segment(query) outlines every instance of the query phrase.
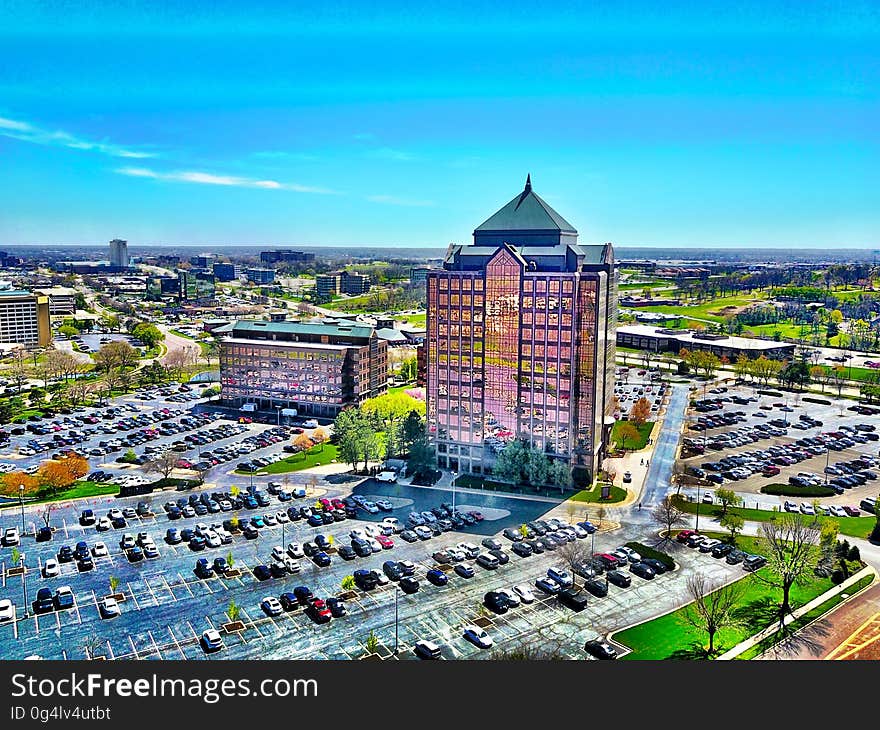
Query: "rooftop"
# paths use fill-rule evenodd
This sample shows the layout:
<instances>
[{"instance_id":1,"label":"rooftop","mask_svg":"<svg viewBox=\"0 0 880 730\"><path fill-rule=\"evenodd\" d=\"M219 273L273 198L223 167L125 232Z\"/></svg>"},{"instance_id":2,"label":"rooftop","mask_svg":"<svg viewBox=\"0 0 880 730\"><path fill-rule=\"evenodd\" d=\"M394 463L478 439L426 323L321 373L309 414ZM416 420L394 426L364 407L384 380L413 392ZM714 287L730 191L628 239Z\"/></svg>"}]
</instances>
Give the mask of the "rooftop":
<instances>
[{"instance_id":1,"label":"rooftop","mask_svg":"<svg viewBox=\"0 0 880 730\"><path fill-rule=\"evenodd\" d=\"M688 330L667 330L649 325L620 325L616 328L618 333L629 334L654 338L673 338L680 342L691 343L695 349L716 344L742 350L771 350L783 347L794 347L793 343L779 342L772 340L764 340L735 336L723 335L710 339L702 337Z\"/></svg>"},{"instance_id":2,"label":"rooftop","mask_svg":"<svg viewBox=\"0 0 880 730\"><path fill-rule=\"evenodd\" d=\"M290 321L272 322L260 320L240 320L232 324L231 331L235 333L242 332L267 332L337 336L347 336L368 338L373 334L374 328L369 326L362 325L336 324L316 324Z\"/></svg>"},{"instance_id":3,"label":"rooftop","mask_svg":"<svg viewBox=\"0 0 880 730\"><path fill-rule=\"evenodd\" d=\"M577 230L532 190L530 174L522 192L475 229L475 233L481 231L558 231L576 234Z\"/></svg>"}]
</instances>

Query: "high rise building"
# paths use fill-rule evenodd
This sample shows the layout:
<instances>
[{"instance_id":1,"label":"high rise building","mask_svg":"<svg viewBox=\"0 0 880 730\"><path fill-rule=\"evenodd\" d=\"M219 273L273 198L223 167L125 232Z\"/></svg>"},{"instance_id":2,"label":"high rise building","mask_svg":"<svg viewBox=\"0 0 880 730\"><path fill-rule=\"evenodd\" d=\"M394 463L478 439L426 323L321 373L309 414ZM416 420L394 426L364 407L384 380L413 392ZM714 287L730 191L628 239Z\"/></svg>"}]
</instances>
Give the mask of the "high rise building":
<instances>
[{"instance_id":1,"label":"high rise building","mask_svg":"<svg viewBox=\"0 0 880 730\"><path fill-rule=\"evenodd\" d=\"M114 239L109 242L110 252L110 266L120 268L128 268L130 263L127 247L127 241L119 239Z\"/></svg>"},{"instance_id":2,"label":"high rise building","mask_svg":"<svg viewBox=\"0 0 880 730\"><path fill-rule=\"evenodd\" d=\"M344 407L357 404L387 392L387 343L378 337L374 327L340 323L332 324L243 320L214 331L220 338L220 375L223 400L238 408L251 403L256 410L271 410L277 406L296 409L302 415L333 417Z\"/></svg>"},{"instance_id":3,"label":"high rise building","mask_svg":"<svg viewBox=\"0 0 880 730\"><path fill-rule=\"evenodd\" d=\"M339 273L333 273L331 274L318 274L316 277L316 295L320 301L327 301L333 296L339 294L340 288L341 277Z\"/></svg>"},{"instance_id":4,"label":"high rise building","mask_svg":"<svg viewBox=\"0 0 880 730\"><path fill-rule=\"evenodd\" d=\"M215 278L213 273L182 270L178 272L178 294L180 302L187 302L191 303L200 302L205 302L214 299L216 294L215 283Z\"/></svg>"},{"instance_id":5,"label":"high rise building","mask_svg":"<svg viewBox=\"0 0 880 730\"><path fill-rule=\"evenodd\" d=\"M0 343L11 343L20 344L27 347L48 346L51 341L50 312L49 296L16 290L0 290Z\"/></svg>"},{"instance_id":6,"label":"high rise building","mask_svg":"<svg viewBox=\"0 0 880 730\"><path fill-rule=\"evenodd\" d=\"M611 411L613 395L617 285L611 244L578 245L576 229L533 191L529 177L524 190L474 231L472 245L450 245L441 269L427 274L427 403L429 432L437 449L439 466L462 473L488 474L499 451L516 438L569 466L576 484L591 484L611 435L606 416Z\"/></svg>"},{"instance_id":7,"label":"high rise building","mask_svg":"<svg viewBox=\"0 0 880 730\"><path fill-rule=\"evenodd\" d=\"M350 295L357 295L369 292L371 285L369 276L353 272L343 271L340 274L340 283L339 287L341 292Z\"/></svg>"}]
</instances>

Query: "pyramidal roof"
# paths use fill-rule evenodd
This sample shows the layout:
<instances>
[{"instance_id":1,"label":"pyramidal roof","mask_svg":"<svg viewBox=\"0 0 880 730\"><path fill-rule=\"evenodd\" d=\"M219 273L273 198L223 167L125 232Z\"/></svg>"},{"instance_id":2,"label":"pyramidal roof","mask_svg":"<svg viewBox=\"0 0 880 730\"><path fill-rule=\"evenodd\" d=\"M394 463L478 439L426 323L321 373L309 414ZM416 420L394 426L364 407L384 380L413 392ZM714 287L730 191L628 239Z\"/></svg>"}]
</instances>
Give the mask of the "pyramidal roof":
<instances>
[{"instance_id":1,"label":"pyramidal roof","mask_svg":"<svg viewBox=\"0 0 880 730\"><path fill-rule=\"evenodd\" d=\"M474 230L476 231L558 231L572 233L577 233L576 229L533 191L529 175L522 193L517 196Z\"/></svg>"}]
</instances>

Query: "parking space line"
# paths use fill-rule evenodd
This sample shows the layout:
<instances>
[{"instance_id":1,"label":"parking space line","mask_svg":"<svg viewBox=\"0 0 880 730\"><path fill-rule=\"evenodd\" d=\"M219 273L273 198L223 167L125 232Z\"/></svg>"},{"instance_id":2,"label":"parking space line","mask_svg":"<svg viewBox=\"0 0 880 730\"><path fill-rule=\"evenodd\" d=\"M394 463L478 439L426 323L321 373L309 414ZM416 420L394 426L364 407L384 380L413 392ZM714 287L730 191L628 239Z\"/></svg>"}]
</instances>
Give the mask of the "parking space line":
<instances>
[{"instance_id":1,"label":"parking space line","mask_svg":"<svg viewBox=\"0 0 880 730\"><path fill-rule=\"evenodd\" d=\"M261 640L265 638L262 632L250 616L246 609L242 606L242 613L250 623L252 628L256 630Z\"/></svg>"},{"instance_id":2,"label":"parking space line","mask_svg":"<svg viewBox=\"0 0 880 730\"><path fill-rule=\"evenodd\" d=\"M115 660L115 655L112 649L112 645L108 639L106 642L109 654L110 654L110 660Z\"/></svg>"},{"instance_id":3,"label":"parking space line","mask_svg":"<svg viewBox=\"0 0 880 730\"><path fill-rule=\"evenodd\" d=\"M140 658L131 634L128 634L128 638L131 646L134 657L134 659L139 660Z\"/></svg>"},{"instance_id":4,"label":"parking space line","mask_svg":"<svg viewBox=\"0 0 880 730\"><path fill-rule=\"evenodd\" d=\"M150 630L147 631L147 632L153 644L153 646L160 660L164 659L164 658Z\"/></svg>"},{"instance_id":5,"label":"parking space line","mask_svg":"<svg viewBox=\"0 0 880 730\"><path fill-rule=\"evenodd\" d=\"M182 659L187 659L186 655L181 646L181 645L173 631L172 627L169 625L167 627L171 638L174 643L177 650L180 654Z\"/></svg>"},{"instance_id":6,"label":"parking space line","mask_svg":"<svg viewBox=\"0 0 880 730\"><path fill-rule=\"evenodd\" d=\"M166 588L171 596L173 602L178 602L176 596L173 591L164 574L164 572L161 576Z\"/></svg>"},{"instance_id":7,"label":"parking space line","mask_svg":"<svg viewBox=\"0 0 880 730\"><path fill-rule=\"evenodd\" d=\"M187 582L179 572L177 574L180 581L185 588L186 588L190 595L190 597L194 597L194 594L191 588Z\"/></svg>"},{"instance_id":8,"label":"parking space line","mask_svg":"<svg viewBox=\"0 0 880 730\"><path fill-rule=\"evenodd\" d=\"M129 582L125 582L130 594L135 605L135 610L140 610L140 606L137 600L134 592Z\"/></svg>"}]
</instances>

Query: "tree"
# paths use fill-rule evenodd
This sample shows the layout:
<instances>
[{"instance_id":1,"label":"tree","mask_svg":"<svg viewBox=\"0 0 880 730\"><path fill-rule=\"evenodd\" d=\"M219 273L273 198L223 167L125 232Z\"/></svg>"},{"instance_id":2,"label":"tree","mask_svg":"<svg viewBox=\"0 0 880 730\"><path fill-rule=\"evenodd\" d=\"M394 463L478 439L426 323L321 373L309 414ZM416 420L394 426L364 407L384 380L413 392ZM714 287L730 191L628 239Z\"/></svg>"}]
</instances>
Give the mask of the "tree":
<instances>
[{"instance_id":1,"label":"tree","mask_svg":"<svg viewBox=\"0 0 880 730\"><path fill-rule=\"evenodd\" d=\"M686 524L686 520L684 514L673 495L667 494L660 503L655 506L652 510L651 515L652 520L658 524L663 528L662 535L663 541L667 542L671 540L671 533L677 527Z\"/></svg>"},{"instance_id":2,"label":"tree","mask_svg":"<svg viewBox=\"0 0 880 730\"><path fill-rule=\"evenodd\" d=\"M644 424L650 416L651 412L651 403L646 397L641 397L635 402L629 415L629 420L638 427Z\"/></svg>"},{"instance_id":3,"label":"tree","mask_svg":"<svg viewBox=\"0 0 880 730\"><path fill-rule=\"evenodd\" d=\"M119 578L116 576L110 576L109 581L110 593L115 594L120 582Z\"/></svg>"},{"instance_id":4,"label":"tree","mask_svg":"<svg viewBox=\"0 0 880 730\"><path fill-rule=\"evenodd\" d=\"M639 439L641 435L639 430L632 423L626 422L622 422L617 429L617 437L619 440L621 448L625 451L627 440L634 441Z\"/></svg>"},{"instance_id":5,"label":"tree","mask_svg":"<svg viewBox=\"0 0 880 730\"><path fill-rule=\"evenodd\" d=\"M724 528L728 530L730 538L729 540L731 544L735 544L737 535L742 532L745 522L743 517L735 513L727 513L720 519L720 525Z\"/></svg>"},{"instance_id":6,"label":"tree","mask_svg":"<svg viewBox=\"0 0 880 730\"><path fill-rule=\"evenodd\" d=\"M177 380L186 373L197 363L200 351L199 346L187 344L176 348L169 351L163 359L163 363L171 378Z\"/></svg>"},{"instance_id":7,"label":"tree","mask_svg":"<svg viewBox=\"0 0 880 730\"><path fill-rule=\"evenodd\" d=\"M135 326L131 332L133 336L145 344L148 348L152 348L165 338L164 334L154 325L147 323L140 323Z\"/></svg>"},{"instance_id":8,"label":"tree","mask_svg":"<svg viewBox=\"0 0 880 730\"><path fill-rule=\"evenodd\" d=\"M818 545L821 531L816 521L806 522L797 513L780 513L774 521L761 523L761 530L768 560L767 566L770 577L760 576L762 580L781 589L782 595L779 610L780 627L782 627L785 616L791 612L790 593L793 585L808 583L819 558Z\"/></svg>"},{"instance_id":9,"label":"tree","mask_svg":"<svg viewBox=\"0 0 880 730\"><path fill-rule=\"evenodd\" d=\"M737 626L741 623L738 611L745 589L742 581L737 581L713 589L705 575L696 571L687 578L687 589L694 601L687 606L682 614L683 621L706 634L708 638L708 646L704 648L706 656L711 657L715 652L715 637L720 630Z\"/></svg>"},{"instance_id":10,"label":"tree","mask_svg":"<svg viewBox=\"0 0 880 730\"><path fill-rule=\"evenodd\" d=\"M426 423L424 419L417 410L411 410L402 422L400 426L400 443L404 453L409 453L414 443L425 436Z\"/></svg>"},{"instance_id":11,"label":"tree","mask_svg":"<svg viewBox=\"0 0 880 730\"><path fill-rule=\"evenodd\" d=\"M584 562L588 560L592 557L588 544L584 541L576 540L577 541L568 542L558 548L556 554L568 567L572 575L573 584L576 585L576 580L577 576L576 569Z\"/></svg>"},{"instance_id":12,"label":"tree","mask_svg":"<svg viewBox=\"0 0 880 730\"><path fill-rule=\"evenodd\" d=\"M161 474L164 480L168 480L172 472L177 466L178 458L176 453L170 450L162 453L156 457L147 461L143 467L145 472L150 473L157 473Z\"/></svg>"},{"instance_id":13,"label":"tree","mask_svg":"<svg viewBox=\"0 0 880 730\"><path fill-rule=\"evenodd\" d=\"M521 484L524 466L528 461L528 451L523 441L516 439L507 444L503 450L499 453L492 468L493 475L503 481L515 484Z\"/></svg>"},{"instance_id":14,"label":"tree","mask_svg":"<svg viewBox=\"0 0 880 730\"><path fill-rule=\"evenodd\" d=\"M802 388L809 383L810 377L810 367L805 361L792 361L784 366L779 374L780 379L791 387L795 387Z\"/></svg>"},{"instance_id":15,"label":"tree","mask_svg":"<svg viewBox=\"0 0 880 730\"><path fill-rule=\"evenodd\" d=\"M229 618L229 622L233 623L237 621L240 615L240 608L234 600L230 600L227 609L227 617Z\"/></svg>"},{"instance_id":16,"label":"tree","mask_svg":"<svg viewBox=\"0 0 880 730\"><path fill-rule=\"evenodd\" d=\"M58 490L70 487L76 480L88 474L88 460L76 453L70 452L60 459L55 459L44 462L40 467L37 473L39 481L50 488L54 496Z\"/></svg>"},{"instance_id":17,"label":"tree","mask_svg":"<svg viewBox=\"0 0 880 730\"><path fill-rule=\"evenodd\" d=\"M567 463L560 459L551 460L548 478L549 482L555 486L560 488L561 491L571 487L573 482L571 469Z\"/></svg>"},{"instance_id":18,"label":"tree","mask_svg":"<svg viewBox=\"0 0 880 730\"><path fill-rule=\"evenodd\" d=\"M79 335L79 330L75 327L71 325L67 324L63 324L58 328L58 333L68 338Z\"/></svg>"},{"instance_id":19,"label":"tree","mask_svg":"<svg viewBox=\"0 0 880 730\"><path fill-rule=\"evenodd\" d=\"M528 449L526 457L526 462L524 470L529 483L535 487L547 484L551 466L549 460L545 454L535 449Z\"/></svg>"},{"instance_id":20,"label":"tree","mask_svg":"<svg viewBox=\"0 0 880 730\"><path fill-rule=\"evenodd\" d=\"M368 635L364 645L368 653L372 654L376 653L379 646L379 641L373 630L371 629Z\"/></svg>"},{"instance_id":21,"label":"tree","mask_svg":"<svg viewBox=\"0 0 880 730\"><path fill-rule=\"evenodd\" d=\"M824 389L829 380L829 375L828 370L825 366L819 365L815 365L810 368L809 373L811 380L820 384L822 393L824 393Z\"/></svg>"},{"instance_id":22,"label":"tree","mask_svg":"<svg viewBox=\"0 0 880 730\"><path fill-rule=\"evenodd\" d=\"M746 375L749 374L751 361L745 354L740 354L734 364L734 372L737 378L744 381Z\"/></svg>"},{"instance_id":23,"label":"tree","mask_svg":"<svg viewBox=\"0 0 880 730\"><path fill-rule=\"evenodd\" d=\"M30 367L27 356L27 353L23 347L19 347L12 350L10 355L11 359L9 368L10 376L16 384L16 390L19 395L21 393L24 382L28 379Z\"/></svg>"},{"instance_id":24,"label":"tree","mask_svg":"<svg viewBox=\"0 0 880 730\"><path fill-rule=\"evenodd\" d=\"M838 397L841 397L842 389L846 382L846 368L842 365L838 364L833 367L831 379L832 378L833 383L837 390Z\"/></svg>"},{"instance_id":25,"label":"tree","mask_svg":"<svg viewBox=\"0 0 880 730\"><path fill-rule=\"evenodd\" d=\"M343 591L349 591L354 589L356 585L353 575L347 575L342 579L341 583L341 587Z\"/></svg>"},{"instance_id":26,"label":"tree","mask_svg":"<svg viewBox=\"0 0 880 730\"><path fill-rule=\"evenodd\" d=\"M729 508L738 506L742 503L742 499L734 490L725 488L720 488L716 490L715 495L721 505L721 517L726 516Z\"/></svg>"},{"instance_id":27,"label":"tree","mask_svg":"<svg viewBox=\"0 0 880 730\"><path fill-rule=\"evenodd\" d=\"M34 476L22 471L17 471L5 474L0 477L0 495L11 497L19 497L20 491L20 486L24 484L24 490L20 492L23 496L28 497L36 495L40 486L40 480Z\"/></svg>"},{"instance_id":28,"label":"tree","mask_svg":"<svg viewBox=\"0 0 880 730\"><path fill-rule=\"evenodd\" d=\"M328 440L328 435L326 431L321 428L316 428L312 433L311 438L314 443L322 445L321 451L323 451L323 446L324 442Z\"/></svg>"},{"instance_id":29,"label":"tree","mask_svg":"<svg viewBox=\"0 0 880 730\"><path fill-rule=\"evenodd\" d=\"M314 445L312 439L304 432L295 437L293 441L293 445L298 448L305 459L305 452Z\"/></svg>"}]
</instances>

